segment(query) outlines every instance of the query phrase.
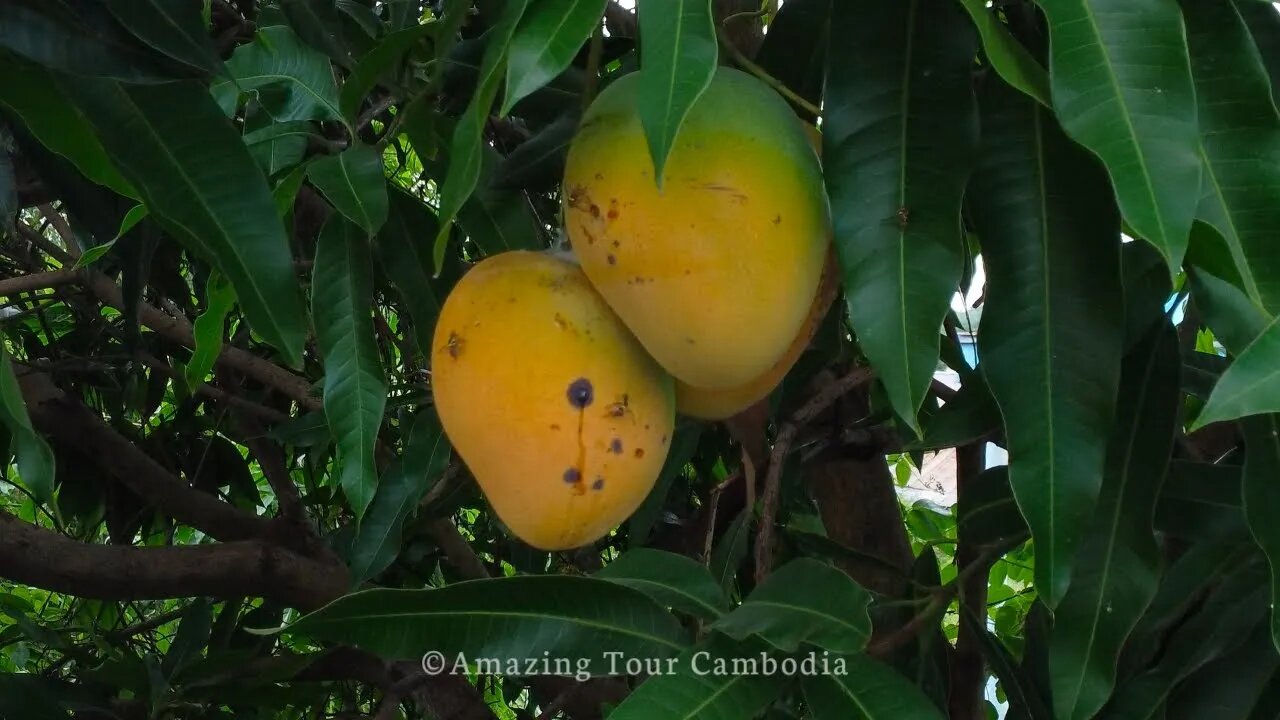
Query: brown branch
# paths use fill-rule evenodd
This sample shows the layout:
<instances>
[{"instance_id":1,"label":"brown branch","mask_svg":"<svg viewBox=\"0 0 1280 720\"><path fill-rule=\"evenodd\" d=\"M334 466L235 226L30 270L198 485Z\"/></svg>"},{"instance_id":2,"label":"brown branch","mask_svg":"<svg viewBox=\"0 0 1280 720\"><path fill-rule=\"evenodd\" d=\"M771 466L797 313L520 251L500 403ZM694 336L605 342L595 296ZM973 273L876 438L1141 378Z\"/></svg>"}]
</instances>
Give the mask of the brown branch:
<instances>
[{"instance_id":1,"label":"brown branch","mask_svg":"<svg viewBox=\"0 0 1280 720\"><path fill-rule=\"evenodd\" d=\"M961 622L954 653L949 659L951 680L948 699L949 717L955 720L977 720L984 717L983 692L986 678L981 643L972 633L973 626ZM959 586L959 609L961 613L972 612L979 621L979 625L985 627L988 578L991 559L984 559L976 546L970 542L962 526L958 536L956 563L959 573L966 575L966 581ZM984 466L984 452L982 444L974 443L956 448L956 469L957 497L963 498L971 490Z\"/></svg>"},{"instance_id":2,"label":"brown branch","mask_svg":"<svg viewBox=\"0 0 1280 720\"><path fill-rule=\"evenodd\" d=\"M319 410L322 406L321 399L313 393L309 381L265 359L237 347L225 346L217 360L219 364L239 372L279 391L307 410ZM195 346L194 331L189 320L169 314L149 304L140 302L138 306L138 322L162 336L190 348ZM83 281L90 291L102 302L123 312L125 308L122 291L111 279L99 272L85 269L82 276Z\"/></svg>"},{"instance_id":3,"label":"brown branch","mask_svg":"<svg viewBox=\"0 0 1280 720\"><path fill-rule=\"evenodd\" d=\"M444 553L450 564L466 579L483 579L489 577L489 572L471 546L462 536L453 521L447 518L433 518L425 523L426 531Z\"/></svg>"},{"instance_id":4,"label":"brown branch","mask_svg":"<svg viewBox=\"0 0 1280 720\"><path fill-rule=\"evenodd\" d=\"M74 272L67 270L56 270L36 273L0 280L0 296L9 296L39 290L49 289L72 283L77 279Z\"/></svg>"},{"instance_id":5,"label":"brown branch","mask_svg":"<svg viewBox=\"0 0 1280 720\"><path fill-rule=\"evenodd\" d=\"M318 563L282 548L257 541L241 541L219 544L166 547L136 547L82 543L0 512L0 576L25 585L84 598L107 600L167 599L200 596L223 598L246 596L270 598L304 610L312 609L345 592L349 581L343 566Z\"/></svg>"},{"instance_id":6,"label":"brown branch","mask_svg":"<svg viewBox=\"0 0 1280 720\"><path fill-rule=\"evenodd\" d=\"M96 459L102 468L139 496L180 522L186 523L217 539L230 541L264 538L273 534L271 521L229 505L182 482L133 443L110 427L94 412L59 389L45 373L24 367L18 367L18 377L31 419L36 429Z\"/></svg>"},{"instance_id":7,"label":"brown branch","mask_svg":"<svg viewBox=\"0 0 1280 720\"><path fill-rule=\"evenodd\" d=\"M873 373L869 368L857 368L825 386L796 411L780 429L771 452L762 495L762 517L755 547L756 569L756 583L763 582L771 567L772 563L774 525L780 491L780 481L785 458L801 429L848 392L872 379Z\"/></svg>"},{"instance_id":8,"label":"brown branch","mask_svg":"<svg viewBox=\"0 0 1280 720\"><path fill-rule=\"evenodd\" d=\"M218 402L223 402L238 410L251 414L267 422L274 423L281 423L291 419L288 415L270 407L253 402L215 387L206 383L200 383L189 390L193 392L204 395ZM144 364L174 379L179 379L185 381L184 375L167 363L145 352L139 352L138 357Z\"/></svg>"}]
</instances>

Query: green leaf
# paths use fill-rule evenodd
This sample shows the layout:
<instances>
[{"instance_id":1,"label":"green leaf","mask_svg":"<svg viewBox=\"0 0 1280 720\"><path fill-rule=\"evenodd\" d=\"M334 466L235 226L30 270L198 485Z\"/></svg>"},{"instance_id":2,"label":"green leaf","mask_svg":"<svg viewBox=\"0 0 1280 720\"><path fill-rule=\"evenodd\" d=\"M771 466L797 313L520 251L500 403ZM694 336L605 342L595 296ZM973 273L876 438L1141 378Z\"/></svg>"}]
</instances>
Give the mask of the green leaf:
<instances>
[{"instance_id":1,"label":"green leaf","mask_svg":"<svg viewBox=\"0 0 1280 720\"><path fill-rule=\"evenodd\" d=\"M342 29L335 0L280 0L280 7L290 26L307 45L327 53L333 60L345 65L349 58L349 53L343 44Z\"/></svg>"},{"instance_id":2,"label":"green leaf","mask_svg":"<svg viewBox=\"0 0 1280 720\"><path fill-rule=\"evenodd\" d=\"M437 230L436 218L424 204L402 191L393 188L389 193L389 214L387 222L376 237L375 250L381 268L398 290L404 306L412 320L415 344L424 358L431 357L431 343L443 296L446 289L438 279L433 281L429 242Z\"/></svg>"},{"instance_id":3,"label":"green leaf","mask_svg":"<svg viewBox=\"0 0 1280 720\"><path fill-rule=\"evenodd\" d=\"M334 214L321 231L313 269L312 306L317 345L324 362L325 375L323 403L326 418L336 441L341 485L358 522L373 499L378 482L374 453L385 407L388 387L375 339L372 315L373 285L370 249L363 232L340 216Z\"/></svg>"},{"instance_id":4,"label":"green leaf","mask_svg":"<svg viewBox=\"0 0 1280 720\"><path fill-rule=\"evenodd\" d=\"M236 299L234 288L217 270L210 273L206 285L206 310L196 318L194 325L195 346L184 373L187 388L196 389L208 376L222 350L224 339L226 318L234 306Z\"/></svg>"},{"instance_id":5,"label":"green leaf","mask_svg":"<svg viewBox=\"0 0 1280 720\"><path fill-rule=\"evenodd\" d=\"M541 87L567 69L585 42L600 23L607 0L570 0L560 3L537 3L524 15L509 44L505 94L499 115L506 116L519 101Z\"/></svg>"},{"instance_id":6,"label":"green leaf","mask_svg":"<svg viewBox=\"0 0 1280 720\"><path fill-rule=\"evenodd\" d=\"M1209 540L1219 540L1246 537L1246 527L1242 504L1242 468L1237 465L1230 465L1174 460L1170 464L1165 483L1161 491L1155 522L1157 529L1173 536Z\"/></svg>"},{"instance_id":7,"label":"green leaf","mask_svg":"<svg viewBox=\"0 0 1280 720\"><path fill-rule=\"evenodd\" d=\"M30 720L67 720L72 717L69 711L63 708L59 701L59 696L65 695L68 690L49 678L25 673L0 673L0 717L19 717Z\"/></svg>"},{"instance_id":8,"label":"green leaf","mask_svg":"<svg viewBox=\"0 0 1280 720\"><path fill-rule=\"evenodd\" d=\"M448 174L440 190L439 212L440 226L433 248L433 263L437 277L442 269L450 230L454 221L479 182L487 144L483 142L483 131L497 93L507 58L508 46L517 25L530 0L511 0L506 5L498 21L486 34L486 44L475 91L463 115L454 128Z\"/></svg>"},{"instance_id":9,"label":"green leaf","mask_svg":"<svg viewBox=\"0 0 1280 720\"><path fill-rule=\"evenodd\" d=\"M1193 226L1190 248L1187 257L1187 279L1197 306L1217 339L1221 341L1229 352L1239 354L1261 335L1273 317L1248 298L1225 243L1220 234L1204 223L1196 222Z\"/></svg>"},{"instance_id":10,"label":"green leaf","mask_svg":"<svg viewBox=\"0 0 1280 720\"><path fill-rule=\"evenodd\" d=\"M1274 6L1270 2L1247 0L1240 0L1236 3L1236 8L1246 23L1255 45L1261 56L1270 77L1273 98L1280 98L1280 13L1275 12Z\"/></svg>"},{"instance_id":11,"label":"green leaf","mask_svg":"<svg viewBox=\"0 0 1280 720\"><path fill-rule=\"evenodd\" d=\"M1252 535L1267 557L1271 570L1271 632L1273 643L1280 650L1280 616L1274 606L1280 598L1280 527L1276 524L1275 511L1280 505L1280 486L1276 483L1280 474L1280 423L1274 415L1246 419L1242 424L1246 447L1246 455L1243 480L1243 504L1246 518Z\"/></svg>"},{"instance_id":12,"label":"green leaf","mask_svg":"<svg viewBox=\"0 0 1280 720\"><path fill-rule=\"evenodd\" d=\"M757 586L740 606L711 625L712 629L739 640L756 635L783 652L793 652L806 644L841 654L858 652L864 647L871 631L871 622L867 611L870 595L846 574L832 566L810 558L800 558L791 561L771 573L764 582Z\"/></svg>"},{"instance_id":13,"label":"green leaf","mask_svg":"<svg viewBox=\"0 0 1280 720\"><path fill-rule=\"evenodd\" d=\"M389 34L361 58L343 84L340 94L340 106L342 114L351 121L355 121L365 96L373 89L382 75L390 69L416 44L425 37L431 36L437 29L436 23L412 26Z\"/></svg>"},{"instance_id":14,"label":"green leaf","mask_svg":"<svg viewBox=\"0 0 1280 720\"><path fill-rule=\"evenodd\" d=\"M999 429L1001 425L1000 411L981 373L975 373L965 379L957 395L944 404L925 424L923 437L918 441L906 443L904 450L928 450L957 447L974 442Z\"/></svg>"},{"instance_id":15,"label":"green leaf","mask_svg":"<svg viewBox=\"0 0 1280 720\"><path fill-rule=\"evenodd\" d=\"M209 642L213 619L212 614L212 605L208 598L196 598L185 610L175 635L163 659L162 668L165 677L171 679L185 666L200 659L202 651Z\"/></svg>"},{"instance_id":16,"label":"green leaf","mask_svg":"<svg viewBox=\"0 0 1280 720\"><path fill-rule=\"evenodd\" d=\"M628 521L628 539L633 547L644 545L648 540L654 525L663 511L672 484L676 477L682 473L696 451L705 426L701 423L686 420L682 422L678 420L669 450L654 486L641 504ZM716 576L717 583L723 588L727 588L722 577Z\"/></svg>"},{"instance_id":17,"label":"green leaf","mask_svg":"<svg viewBox=\"0 0 1280 720\"><path fill-rule=\"evenodd\" d=\"M763 659L767 654L713 635L708 640L670 660L670 665L653 674L608 715L609 720L649 720L658 717L668 720L726 720L730 718L755 718L771 702L783 693L788 683L785 675L778 671L766 672ZM620 672L626 669L621 657L617 666ZM736 659L740 664L736 673L732 664Z\"/></svg>"},{"instance_id":18,"label":"green leaf","mask_svg":"<svg viewBox=\"0 0 1280 720\"><path fill-rule=\"evenodd\" d=\"M1276 714L1274 706L1268 711L1260 706L1267 685L1273 682L1280 665L1280 659L1269 639L1262 633L1248 640L1236 650L1209 663L1182 682L1171 694L1168 705L1168 720L1200 720L1204 718L1238 718L1243 719L1272 717Z\"/></svg>"},{"instance_id":19,"label":"green leaf","mask_svg":"<svg viewBox=\"0 0 1280 720\"><path fill-rule=\"evenodd\" d=\"M288 217L296 201L297 195L301 188L306 176L308 164L304 163L295 167L278 182L272 193L278 215L282 218Z\"/></svg>"},{"instance_id":20,"label":"green leaf","mask_svg":"<svg viewBox=\"0 0 1280 720\"><path fill-rule=\"evenodd\" d=\"M1049 23L1050 73L1054 108L1066 134L1095 153L1107 167L1124 218L1140 236L1154 245L1164 258L1171 275L1177 273L1184 254L1200 188L1201 163L1198 152L1197 112L1182 18L1175 0L1135 0L1121 4L1082 0L1038 0Z\"/></svg>"},{"instance_id":21,"label":"green leaf","mask_svg":"<svg viewBox=\"0 0 1280 720\"><path fill-rule=\"evenodd\" d=\"M326 156L309 163L308 180L333 204L335 208L369 235L375 234L386 222L389 211L386 184L383 175L383 163L380 154L368 145L358 144L336 155Z\"/></svg>"},{"instance_id":22,"label":"green leaf","mask_svg":"<svg viewBox=\"0 0 1280 720\"><path fill-rule=\"evenodd\" d=\"M240 91L250 92L268 87L278 91L261 97L265 109L276 122L300 120L345 120L339 110L337 90L333 77L333 70L328 58L305 45L293 31L283 26L271 26L260 29L253 42L239 46L226 64L233 78L215 83L210 89L215 97Z\"/></svg>"},{"instance_id":23,"label":"green leaf","mask_svg":"<svg viewBox=\"0 0 1280 720\"><path fill-rule=\"evenodd\" d=\"M824 174L833 214L835 244L841 264L849 316L860 345L885 388L894 411L919 435L918 414L939 359L939 331L965 266L959 213L965 186L974 165L978 140L976 107L971 76L976 40L972 25L950 0L906 0L886 3L833 3L822 134Z\"/></svg>"},{"instance_id":24,"label":"green leaf","mask_svg":"<svg viewBox=\"0 0 1280 720\"><path fill-rule=\"evenodd\" d=\"M729 610L729 602L721 588L703 565L685 556L663 551L644 548L636 548L625 552L593 576L634 588L648 595L660 604L701 618L716 619Z\"/></svg>"},{"instance_id":25,"label":"green leaf","mask_svg":"<svg viewBox=\"0 0 1280 720\"><path fill-rule=\"evenodd\" d=\"M1213 423L1280 411L1280 316L1278 316L1240 353L1219 379L1204 407L1189 428L1192 432Z\"/></svg>"},{"instance_id":26,"label":"green leaf","mask_svg":"<svg viewBox=\"0 0 1280 720\"><path fill-rule=\"evenodd\" d=\"M1026 720L1050 720L1052 716L1026 667L1018 665L1016 660L1001 640L995 635L969 611L959 612L959 620L969 634L977 640L978 646L1008 698L1010 705L1010 718L1022 718ZM1024 659L1024 665L1031 656L1029 652ZM1030 613L1026 624L1031 625Z\"/></svg>"},{"instance_id":27,"label":"green leaf","mask_svg":"<svg viewBox=\"0 0 1280 720\"><path fill-rule=\"evenodd\" d=\"M1238 567L1213 590L1200 609L1178 625L1164 641L1158 664L1120 685L1101 717L1119 720L1145 720L1151 718L1177 683L1208 662L1239 646L1248 638L1257 634L1266 609L1269 592L1263 579L1266 570L1255 563L1246 563Z\"/></svg>"},{"instance_id":28,"label":"green leaf","mask_svg":"<svg viewBox=\"0 0 1280 720\"><path fill-rule=\"evenodd\" d=\"M252 155L269 177L273 177L285 169L292 167L301 161L305 155L309 139L313 135L310 123L302 121L274 123L245 134L242 139Z\"/></svg>"},{"instance_id":29,"label":"green leaf","mask_svg":"<svg viewBox=\"0 0 1280 720\"><path fill-rule=\"evenodd\" d=\"M974 222L980 236L987 275L986 303L978 342L986 379L1004 417L1013 490L1035 540L1036 592L1052 610L1062 598L1070 581L1071 565L1101 486L1106 444L1113 417L1124 337L1124 309L1120 276L1119 225L1106 179L1095 161L1064 136L1049 113L1003 83L989 81L982 100L984 130L1002 141L989 144L970 190Z\"/></svg>"},{"instance_id":30,"label":"green leaf","mask_svg":"<svg viewBox=\"0 0 1280 720\"><path fill-rule=\"evenodd\" d=\"M0 4L0 47L49 69L80 75L115 79L136 83L155 83L191 75L158 62L143 49L134 44L132 36L108 13L107 8L96 3L76 2L73 7L62 0L8 0ZM6 74L6 83L13 77Z\"/></svg>"},{"instance_id":31,"label":"green leaf","mask_svg":"<svg viewBox=\"0 0 1280 720\"><path fill-rule=\"evenodd\" d=\"M0 54L0 75L6 79L0 85L0 103L17 115L29 131L47 148L70 161L87 178L122 195L136 199L139 195L121 175L96 135L93 127L67 95L57 86L54 75L44 67Z\"/></svg>"},{"instance_id":32,"label":"green leaf","mask_svg":"<svg viewBox=\"0 0 1280 720\"><path fill-rule=\"evenodd\" d=\"M1179 423L1180 358L1176 330L1168 323L1156 329L1126 358L1121 379L1122 397L1115 427L1107 449L1107 471L1091 525L1078 552L1070 588L1056 610L1050 650L1055 717L1067 719L1092 718L1107 701L1114 686L1116 663L1125 641L1156 593L1162 557L1152 530L1156 502Z\"/></svg>"},{"instance_id":33,"label":"green leaf","mask_svg":"<svg viewBox=\"0 0 1280 720\"><path fill-rule=\"evenodd\" d=\"M389 659L419 659L428 648L442 652L451 664L460 652L472 661L482 659L568 658L598 672L610 668L605 651L621 653L619 657L669 658L684 651L688 637L675 618L638 591L610 582L581 576L543 575L506 577L462 582L437 589L409 590L379 589L350 594L298 620L286 630L291 634L355 645Z\"/></svg>"},{"instance_id":34,"label":"green leaf","mask_svg":"<svg viewBox=\"0 0 1280 720\"><path fill-rule=\"evenodd\" d=\"M113 238L106 242L87 249L76 261L73 267L77 269L83 268L93 264L109 253L114 247L116 242L130 231L140 222L148 216L149 212L145 205L139 204L131 208L121 220L119 229Z\"/></svg>"},{"instance_id":35,"label":"green leaf","mask_svg":"<svg viewBox=\"0 0 1280 720\"><path fill-rule=\"evenodd\" d=\"M984 470L959 498L957 504L958 534L968 542L984 545L1025 537L1028 532L1026 523L1019 512L1009 481L1008 466L996 466Z\"/></svg>"},{"instance_id":36,"label":"green leaf","mask_svg":"<svg viewBox=\"0 0 1280 720\"><path fill-rule=\"evenodd\" d=\"M921 691L896 671L864 655L846 657L847 672L830 674L803 675L801 681L805 699L812 711L814 720L941 720L944 716Z\"/></svg>"},{"instance_id":37,"label":"green leaf","mask_svg":"<svg viewBox=\"0 0 1280 720\"><path fill-rule=\"evenodd\" d=\"M575 105L513 150L497 165L487 185L497 190L549 190L560 184L569 147L578 130L581 116L580 110Z\"/></svg>"},{"instance_id":38,"label":"green leaf","mask_svg":"<svg viewBox=\"0 0 1280 720\"><path fill-rule=\"evenodd\" d=\"M1253 303L1272 314L1280 309L1280 253L1271 241L1273 228L1280 224L1280 118L1272 99L1270 80L1245 25L1230 0L1183 1L1199 110L1204 171L1203 196L1196 216L1219 231L1230 251L1242 288Z\"/></svg>"},{"instance_id":39,"label":"green leaf","mask_svg":"<svg viewBox=\"0 0 1280 720\"><path fill-rule=\"evenodd\" d=\"M35 431L31 423L23 396L8 351L0 344L0 422L8 429L10 436L10 448L16 459L19 478L27 489L38 501L52 507L54 502L55 458L49 446Z\"/></svg>"},{"instance_id":40,"label":"green leaf","mask_svg":"<svg viewBox=\"0 0 1280 720\"><path fill-rule=\"evenodd\" d=\"M709 570L725 592L731 593L737 573L749 549L748 544L753 513L751 508L744 508L719 538L712 552L709 563Z\"/></svg>"},{"instance_id":41,"label":"green leaf","mask_svg":"<svg viewBox=\"0 0 1280 720\"><path fill-rule=\"evenodd\" d=\"M1006 83L1034 99L1046 108L1051 108L1050 85L1048 73L1040 63L1012 34L1007 26L999 20L994 9L983 0L960 0L961 4L969 14L981 37L983 48L990 64Z\"/></svg>"},{"instance_id":42,"label":"green leaf","mask_svg":"<svg viewBox=\"0 0 1280 720\"><path fill-rule=\"evenodd\" d=\"M0 151L0 227L9 228L19 209L18 202L17 187L12 159L7 151ZM3 127L0 131L0 146L7 145L9 141L9 130Z\"/></svg>"},{"instance_id":43,"label":"green leaf","mask_svg":"<svg viewBox=\"0 0 1280 720\"><path fill-rule=\"evenodd\" d=\"M438 418L432 408L425 408L414 415L408 430L402 458L388 469L380 480L377 491L360 526L348 559L353 585L357 587L389 567L401 550L404 525L428 490L439 478L449 464L451 449Z\"/></svg>"},{"instance_id":44,"label":"green leaf","mask_svg":"<svg viewBox=\"0 0 1280 720\"><path fill-rule=\"evenodd\" d=\"M223 118L202 86L194 82L127 86L107 80L62 80L62 85L74 88L74 99L121 170L141 196L151 215L161 221L180 241L215 263L233 284L240 303L254 330L282 353L290 366L299 367L307 328L289 245L265 179L231 125Z\"/></svg>"},{"instance_id":45,"label":"green leaf","mask_svg":"<svg viewBox=\"0 0 1280 720\"><path fill-rule=\"evenodd\" d=\"M199 6L189 0L105 0L104 4L121 25L150 46L171 58L204 73L215 75L223 74L225 70L200 16Z\"/></svg>"},{"instance_id":46,"label":"green leaf","mask_svg":"<svg viewBox=\"0 0 1280 720\"><path fill-rule=\"evenodd\" d=\"M683 122L693 105L711 84L717 66L719 49L711 9L711 0L641 0L637 6L639 32L646 39L641 54L640 86L637 101L641 123L644 129L654 167L654 178L659 188L663 186L665 164Z\"/></svg>"}]
</instances>

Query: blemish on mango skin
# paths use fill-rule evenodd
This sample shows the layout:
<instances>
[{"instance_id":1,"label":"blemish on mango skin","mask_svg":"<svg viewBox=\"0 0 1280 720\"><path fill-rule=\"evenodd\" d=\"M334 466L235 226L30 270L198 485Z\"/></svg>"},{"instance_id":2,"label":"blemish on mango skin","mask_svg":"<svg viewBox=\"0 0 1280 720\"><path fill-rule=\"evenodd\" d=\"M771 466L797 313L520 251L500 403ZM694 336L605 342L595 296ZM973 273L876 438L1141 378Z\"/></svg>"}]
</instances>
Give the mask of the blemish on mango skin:
<instances>
[{"instance_id":1,"label":"blemish on mango skin","mask_svg":"<svg viewBox=\"0 0 1280 720\"><path fill-rule=\"evenodd\" d=\"M636 448L633 454L636 459L643 459L645 452L643 448Z\"/></svg>"},{"instance_id":2,"label":"blemish on mango skin","mask_svg":"<svg viewBox=\"0 0 1280 720\"><path fill-rule=\"evenodd\" d=\"M613 438L610 443L609 450L614 454L622 454L623 450L622 442L620 438Z\"/></svg>"},{"instance_id":3,"label":"blemish on mango skin","mask_svg":"<svg viewBox=\"0 0 1280 720\"><path fill-rule=\"evenodd\" d=\"M553 423L548 427L553 431L559 431L562 427L558 424Z\"/></svg>"},{"instance_id":4,"label":"blemish on mango skin","mask_svg":"<svg viewBox=\"0 0 1280 720\"><path fill-rule=\"evenodd\" d=\"M592 403L594 394L592 385L588 379L584 378L579 378L570 383L566 393L569 402L573 407L581 410L586 408Z\"/></svg>"},{"instance_id":5,"label":"blemish on mango skin","mask_svg":"<svg viewBox=\"0 0 1280 720\"><path fill-rule=\"evenodd\" d=\"M446 345L450 357L456 360L462 352L464 341L463 337L455 331L451 331L448 337Z\"/></svg>"},{"instance_id":6,"label":"blemish on mango skin","mask_svg":"<svg viewBox=\"0 0 1280 720\"><path fill-rule=\"evenodd\" d=\"M598 491L603 489L605 482L604 477L597 477L591 486L593 490Z\"/></svg>"},{"instance_id":7,"label":"blemish on mango skin","mask_svg":"<svg viewBox=\"0 0 1280 720\"><path fill-rule=\"evenodd\" d=\"M616 256L611 253L607 255L607 261L609 265L616 265L617 261Z\"/></svg>"},{"instance_id":8,"label":"blemish on mango skin","mask_svg":"<svg viewBox=\"0 0 1280 720\"><path fill-rule=\"evenodd\" d=\"M565 470L563 476L564 483L575 484L581 481L581 472L575 467L570 467Z\"/></svg>"}]
</instances>

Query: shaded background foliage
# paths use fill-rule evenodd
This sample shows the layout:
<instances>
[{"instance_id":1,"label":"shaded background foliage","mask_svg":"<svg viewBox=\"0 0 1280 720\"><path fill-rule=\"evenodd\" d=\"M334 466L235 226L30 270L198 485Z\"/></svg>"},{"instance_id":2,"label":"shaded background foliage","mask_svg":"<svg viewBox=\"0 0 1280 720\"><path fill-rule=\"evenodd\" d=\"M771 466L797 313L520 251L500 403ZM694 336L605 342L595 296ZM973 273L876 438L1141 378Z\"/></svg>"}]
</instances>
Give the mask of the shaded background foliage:
<instances>
[{"instance_id":1,"label":"shaded background foliage","mask_svg":"<svg viewBox=\"0 0 1280 720\"><path fill-rule=\"evenodd\" d=\"M1280 710L1276 559L1280 552L1280 387L1273 370L1280 358L1280 215L1280 13L1254 0L787 0L641 0L636 10L612 0L10 0L0 5L0 416L8 459L0 515L0 717L753 718L1273 718ZM584 106L606 83L643 67L642 114L656 165L718 62L756 73L818 127L843 289L810 348L770 399L722 424L681 419L651 496L615 534L573 553L542 553L509 536L487 507L432 411L428 343L443 297L472 261L505 250L560 246L558 176ZM803 657L812 651L847 663L848 674L737 676L499 672L423 675L418 658L430 650L476 657L599 658L603 648L649 658ZM939 450L954 454L954 506L918 499L901 488Z\"/></svg>"}]
</instances>

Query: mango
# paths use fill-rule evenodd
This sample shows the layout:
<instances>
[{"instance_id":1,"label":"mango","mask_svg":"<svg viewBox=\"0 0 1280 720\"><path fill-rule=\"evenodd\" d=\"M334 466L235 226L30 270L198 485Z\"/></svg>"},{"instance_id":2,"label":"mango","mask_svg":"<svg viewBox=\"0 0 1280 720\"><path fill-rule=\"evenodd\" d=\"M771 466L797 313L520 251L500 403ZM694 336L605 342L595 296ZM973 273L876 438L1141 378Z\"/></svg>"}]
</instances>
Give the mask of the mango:
<instances>
[{"instance_id":1,"label":"mango","mask_svg":"<svg viewBox=\"0 0 1280 720\"><path fill-rule=\"evenodd\" d=\"M814 298L802 328L782 357L764 374L741 386L730 388L699 388L677 380L676 385L677 412L696 418L708 420L723 420L738 414L763 399L778 386L810 344L839 290L839 268L833 249L828 254L818 292Z\"/></svg>"},{"instance_id":2,"label":"mango","mask_svg":"<svg viewBox=\"0 0 1280 720\"><path fill-rule=\"evenodd\" d=\"M638 111L638 73L627 74L604 89L590 106L568 152L562 190L565 231L587 277L658 363L681 382L701 388L736 388L758 379L776 365L800 333L819 285L830 226L830 213L817 154L811 145L804 124L777 93L753 76L721 66L704 94L691 108L678 133L659 186Z\"/></svg>"},{"instance_id":3,"label":"mango","mask_svg":"<svg viewBox=\"0 0 1280 720\"><path fill-rule=\"evenodd\" d=\"M437 411L446 435L475 478L493 510L510 532L537 549L563 551L598 540L632 514L653 487L667 454L674 425L674 380L652 359L595 290L576 263L545 252L511 251L487 257L471 268L452 289L443 306L433 335L431 384Z\"/></svg>"}]
</instances>

